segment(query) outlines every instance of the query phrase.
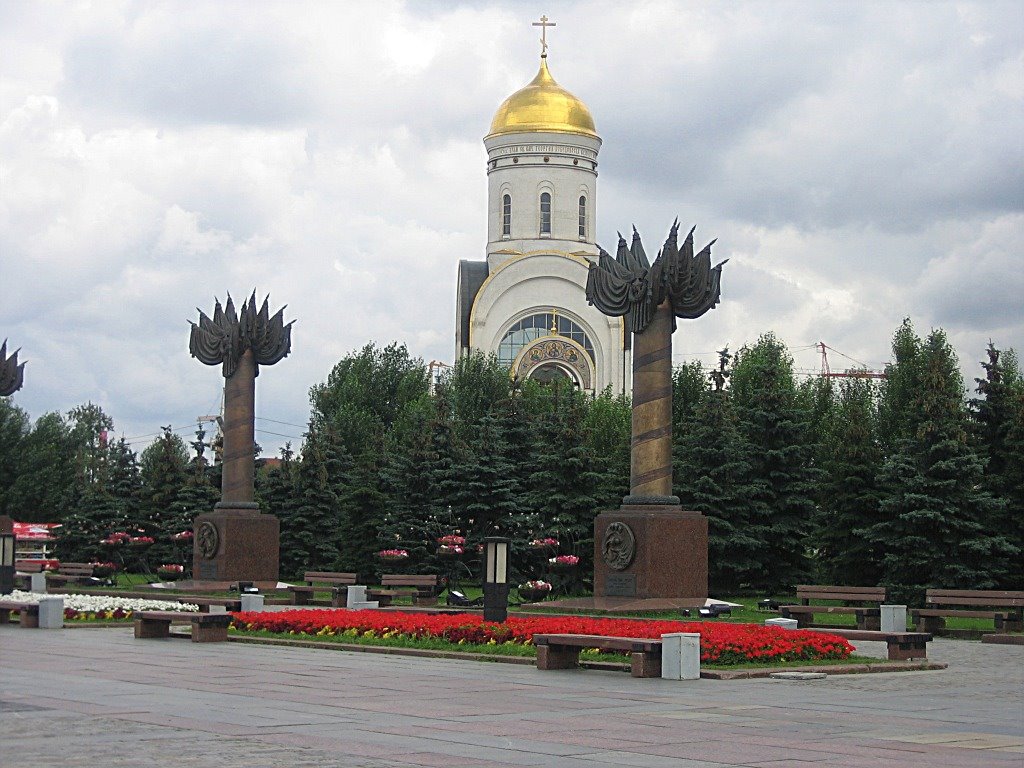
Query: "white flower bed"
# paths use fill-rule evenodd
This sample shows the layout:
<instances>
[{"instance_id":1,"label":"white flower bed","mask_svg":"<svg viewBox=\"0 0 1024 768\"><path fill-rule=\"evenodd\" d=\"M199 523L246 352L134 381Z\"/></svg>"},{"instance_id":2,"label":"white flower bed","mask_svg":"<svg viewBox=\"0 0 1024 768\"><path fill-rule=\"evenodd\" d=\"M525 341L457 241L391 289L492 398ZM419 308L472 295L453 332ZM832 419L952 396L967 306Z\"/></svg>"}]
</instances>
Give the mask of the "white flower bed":
<instances>
[{"instance_id":1,"label":"white flower bed","mask_svg":"<svg viewBox=\"0 0 1024 768\"><path fill-rule=\"evenodd\" d=\"M72 609L76 611L94 613L120 610L125 611L161 610L168 611L199 612L199 605L162 600L117 597L103 595L65 594L59 596L64 597L64 609ZM42 593L37 593L14 590L9 599L20 602L37 603L41 597L55 596Z\"/></svg>"}]
</instances>

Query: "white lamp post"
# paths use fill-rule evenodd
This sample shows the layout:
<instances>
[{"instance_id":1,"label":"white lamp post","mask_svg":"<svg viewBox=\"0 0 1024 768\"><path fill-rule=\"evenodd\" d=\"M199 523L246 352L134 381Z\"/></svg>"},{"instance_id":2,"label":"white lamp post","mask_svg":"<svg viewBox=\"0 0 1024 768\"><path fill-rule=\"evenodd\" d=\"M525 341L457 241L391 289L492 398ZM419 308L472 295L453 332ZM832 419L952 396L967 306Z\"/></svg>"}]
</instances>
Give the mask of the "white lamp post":
<instances>
[{"instance_id":1,"label":"white lamp post","mask_svg":"<svg viewBox=\"0 0 1024 768\"><path fill-rule=\"evenodd\" d=\"M502 537L486 537L484 541L483 618L487 621L505 622L507 615L509 589L508 578L508 556L510 539Z\"/></svg>"}]
</instances>

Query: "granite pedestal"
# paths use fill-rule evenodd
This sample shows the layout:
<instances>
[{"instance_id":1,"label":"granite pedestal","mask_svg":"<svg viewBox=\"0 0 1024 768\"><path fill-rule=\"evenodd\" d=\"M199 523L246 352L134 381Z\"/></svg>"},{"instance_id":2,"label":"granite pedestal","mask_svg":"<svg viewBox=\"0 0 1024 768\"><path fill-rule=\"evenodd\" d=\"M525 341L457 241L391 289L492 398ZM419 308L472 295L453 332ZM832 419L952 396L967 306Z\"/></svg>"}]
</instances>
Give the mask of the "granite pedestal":
<instances>
[{"instance_id":1,"label":"granite pedestal","mask_svg":"<svg viewBox=\"0 0 1024 768\"><path fill-rule=\"evenodd\" d=\"M601 512L595 519L594 598L672 599L678 606L697 607L704 605L708 594L708 521L703 515L670 505L624 505L618 509ZM627 526L634 540L634 555L625 568L613 568L605 559L605 537L609 524L621 523Z\"/></svg>"},{"instance_id":2,"label":"granite pedestal","mask_svg":"<svg viewBox=\"0 0 1024 768\"><path fill-rule=\"evenodd\" d=\"M278 519L273 515L261 513L255 509L229 507L221 503L213 512L201 514L195 518L196 539L193 557L193 578L199 581L212 581L231 582L244 581L277 583L279 576L279 547L280 527ZM214 550L210 558L202 550L199 531L207 523L211 524L216 532ZM204 536L204 542L210 542L209 537Z\"/></svg>"}]
</instances>

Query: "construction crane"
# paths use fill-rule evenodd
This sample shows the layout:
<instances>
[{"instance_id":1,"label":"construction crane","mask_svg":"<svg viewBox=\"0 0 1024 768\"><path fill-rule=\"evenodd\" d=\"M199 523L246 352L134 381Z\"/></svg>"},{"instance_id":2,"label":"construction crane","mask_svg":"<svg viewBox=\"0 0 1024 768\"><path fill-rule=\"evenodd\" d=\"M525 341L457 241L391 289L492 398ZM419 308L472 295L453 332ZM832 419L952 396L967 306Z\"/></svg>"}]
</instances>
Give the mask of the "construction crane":
<instances>
[{"instance_id":1,"label":"construction crane","mask_svg":"<svg viewBox=\"0 0 1024 768\"><path fill-rule=\"evenodd\" d=\"M428 372L429 390L432 395L435 392L437 379L440 377L440 369L445 368L451 368L453 365L435 360L428 363Z\"/></svg>"},{"instance_id":2,"label":"construction crane","mask_svg":"<svg viewBox=\"0 0 1024 768\"><path fill-rule=\"evenodd\" d=\"M886 373L869 369L867 365L848 356L830 347L820 340L816 345L821 351L821 366L820 377L825 378L848 378L881 379L887 378ZM859 368L849 368L841 372L833 372L830 367L827 354L829 350L858 364Z\"/></svg>"}]
</instances>

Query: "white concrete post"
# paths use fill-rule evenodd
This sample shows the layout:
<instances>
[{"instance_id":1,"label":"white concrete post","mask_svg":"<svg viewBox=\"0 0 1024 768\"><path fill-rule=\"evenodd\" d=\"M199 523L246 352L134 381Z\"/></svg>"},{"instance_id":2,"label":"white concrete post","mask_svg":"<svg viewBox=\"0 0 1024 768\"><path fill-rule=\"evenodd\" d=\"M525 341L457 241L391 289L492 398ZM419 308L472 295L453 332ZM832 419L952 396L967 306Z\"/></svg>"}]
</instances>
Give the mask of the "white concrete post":
<instances>
[{"instance_id":1,"label":"white concrete post","mask_svg":"<svg viewBox=\"0 0 1024 768\"><path fill-rule=\"evenodd\" d=\"M39 620L38 627L42 629L58 629L63 627L64 621L64 598L61 596L40 597L39 604Z\"/></svg>"},{"instance_id":2,"label":"white concrete post","mask_svg":"<svg viewBox=\"0 0 1024 768\"><path fill-rule=\"evenodd\" d=\"M265 598L264 594L250 594L244 593L240 595L240 606L242 611L251 611L256 612L264 610Z\"/></svg>"},{"instance_id":3,"label":"white concrete post","mask_svg":"<svg viewBox=\"0 0 1024 768\"><path fill-rule=\"evenodd\" d=\"M223 614L227 613L226 606L213 604L209 606L208 612L211 614Z\"/></svg>"},{"instance_id":4,"label":"white concrete post","mask_svg":"<svg viewBox=\"0 0 1024 768\"><path fill-rule=\"evenodd\" d=\"M766 619L764 623L767 626L774 626L789 630L794 630L798 628L798 621L794 619L778 617L776 618Z\"/></svg>"},{"instance_id":5,"label":"white concrete post","mask_svg":"<svg viewBox=\"0 0 1024 768\"><path fill-rule=\"evenodd\" d=\"M367 587L364 585L351 585L347 587L346 607L353 608L355 603L362 603L366 601L366 593Z\"/></svg>"},{"instance_id":6,"label":"white concrete post","mask_svg":"<svg viewBox=\"0 0 1024 768\"><path fill-rule=\"evenodd\" d=\"M880 605L880 629L884 632L905 632L907 629L907 605Z\"/></svg>"},{"instance_id":7,"label":"white concrete post","mask_svg":"<svg viewBox=\"0 0 1024 768\"><path fill-rule=\"evenodd\" d=\"M700 633L669 633L662 635L662 678L674 680L689 680L700 679Z\"/></svg>"},{"instance_id":8,"label":"white concrete post","mask_svg":"<svg viewBox=\"0 0 1024 768\"><path fill-rule=\"evenodd\" d=\"M42 572L30 574L30 591L34 593L47 593L46 574Z\"/></svg>"}]
</instances>

